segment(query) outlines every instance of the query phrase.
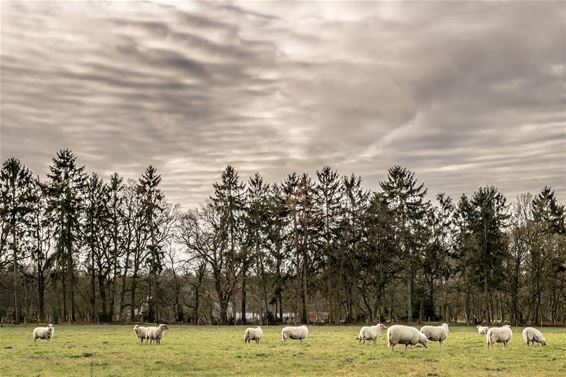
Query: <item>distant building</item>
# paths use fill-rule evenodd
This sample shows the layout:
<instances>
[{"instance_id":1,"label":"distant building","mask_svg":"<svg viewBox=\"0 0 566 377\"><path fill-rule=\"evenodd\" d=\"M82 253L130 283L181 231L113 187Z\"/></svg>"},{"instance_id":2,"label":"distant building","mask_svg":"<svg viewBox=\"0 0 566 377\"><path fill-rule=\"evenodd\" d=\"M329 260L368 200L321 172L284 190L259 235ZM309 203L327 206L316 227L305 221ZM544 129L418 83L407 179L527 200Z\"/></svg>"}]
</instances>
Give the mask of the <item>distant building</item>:
<instances>
[{"instance_id":1,"label":"distant building","mask_svg":"<svg viewBox=\"0 0 566 377\"><path fill-rule=\"evenodd\" d=\"M309 323L328 323L330 314L329 312L311 311L312 312L308 312L308 317Z\"/></svg>"}]
</instances>

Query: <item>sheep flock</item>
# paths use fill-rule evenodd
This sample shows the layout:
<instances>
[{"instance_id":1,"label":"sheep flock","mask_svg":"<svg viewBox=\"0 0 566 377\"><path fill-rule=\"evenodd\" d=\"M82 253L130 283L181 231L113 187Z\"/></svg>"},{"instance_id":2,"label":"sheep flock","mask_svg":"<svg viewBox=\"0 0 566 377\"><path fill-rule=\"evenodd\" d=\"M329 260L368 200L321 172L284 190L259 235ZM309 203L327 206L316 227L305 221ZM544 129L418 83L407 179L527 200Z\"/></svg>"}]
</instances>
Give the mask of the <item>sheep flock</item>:
<instances>
[{"instance_id":1,"label":"sheep flock","mask_svg":"<svg viewBox=\"0 0 566 377\"><path fill-rule=\"evenodd\" d=\"M447 340L449 333L449 326L446 322L438 326L422 326L420 330L415 327L397 324L388 327L380 322L375 325L361 327L359 334L355 338L360 343L371 342L376 343L382 331L386 329L386 345L393 351L396 345L405 345L404 353L409 347L418 346L428 348L428 342L439 342L441 348ZM477 333L485 337L486 347L489 351L497 343L501 343L506 350L513 337L513 332L510 325L504 325L500 327L490 327L477 325ZM161 343L164 333L168 329L168 325L162 323L157 326L147 327L136 324L132 327L134 335L142 344ZM299 326L288 326L281 329L281 343L286 343L287 340L306 340L309 334L309 328L305 325ZM547 346L546 340L541 331L533 327L526 327L522 332L523 341L528 347L537 343L542 346ZM35 344L37 339L52 340L55 330L52 323L45 327L37 327L33 329L32 339ZM259 326L247 328L244 333L244 343L250 343L254 341L259 344L264 335L262 328Z\"/></svg>"}]
</instances>

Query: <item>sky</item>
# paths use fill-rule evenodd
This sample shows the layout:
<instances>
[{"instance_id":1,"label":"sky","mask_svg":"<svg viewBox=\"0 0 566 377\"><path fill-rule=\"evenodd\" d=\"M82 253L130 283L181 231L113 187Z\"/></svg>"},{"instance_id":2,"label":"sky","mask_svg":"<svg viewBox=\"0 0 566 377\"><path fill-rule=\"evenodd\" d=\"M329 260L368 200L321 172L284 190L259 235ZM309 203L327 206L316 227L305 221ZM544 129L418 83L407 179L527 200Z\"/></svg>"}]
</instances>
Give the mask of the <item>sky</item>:
<instances>
[{"instance_id":1,"label":"sky","mask_svg":"<svg viewBox=\"0 0 566 377\"><path fill-rule=\"evenodd\" d=\"M301 1L285 2L173 2L1 1L0 158L19 157L34 173L45 176L52 158L60 148L70 148L89 172L96 172L105 177L116 171L128 178L137 178L150 163L162 174L162 186L169 200L190 209L205 201L226 165L233 164L244 180L257 171L271 182L281 182L291 171L313 173L327 164L345 175L360 174L366 188L376 191L392 165L401 165L413 171L420 182L424 182L431 196L442 191L456 198L486 185L496 185L511 201L522 192L536 193L549 184L563 203L566 199L566 1L450 1L370 2Z\"/></svg>"}]
</instances>

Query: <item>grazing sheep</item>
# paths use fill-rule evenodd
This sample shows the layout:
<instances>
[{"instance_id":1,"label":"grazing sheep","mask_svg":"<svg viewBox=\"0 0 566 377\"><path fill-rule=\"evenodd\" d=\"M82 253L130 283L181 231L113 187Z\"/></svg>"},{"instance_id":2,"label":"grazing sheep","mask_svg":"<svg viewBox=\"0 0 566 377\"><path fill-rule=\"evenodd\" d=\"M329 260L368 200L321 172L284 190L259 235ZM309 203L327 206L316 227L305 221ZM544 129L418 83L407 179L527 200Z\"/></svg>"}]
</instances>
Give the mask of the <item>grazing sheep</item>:
<instances>
[{"instance_id":1,"label":"grazing sheep","mask_svg":"<svg viewBox=\"0 0 566 377\"><path fill-rule=\"evenodd\" d=\"M163 331L168 329L168 326L164 324L161 324L157 327L148 327L147 330L147 339L149 340L150 344L154 341L158 344L160 344L163 332Z\"/></svg>"},{"instance_id":2,"label":"grazing sheep","mask_svg":"<svg viewBox=\"0 0 566 377\"><path fill-rule=\"evenodd\" d=\"M362 327L357 338L355 338L359 340L359 343L365 342L366 340L375 342L376 344L376 341L379 336L382 329L386 329L386 326L380 323L376 324L378 325L372 326L366 326Z\"/></svg>"},{"instance_id":3,"label":"grazing sheep","mask_svg":"<svg viewBox=\"0 0 566 377\"><path fill-rule=\"evenodd\" d=\"M505 325L501 327L493 327L489 329L486 336L487 348L490 349L494 343L503 343L503 347L506 348L508 343L512 338L512 331L510 325Z\"/></svg>"},{"instance_id":4,"label":"grazing sheep","mask_svg":"<svg viewBox=\"0 0 566 377\"><path fill-rule=\"evenodd\" d=\"M522 332L522 336L524 341L528 346L532 345L536 342L543 346L546 346L546 341L540 331L532 327L526 327Z\"/></svg>"},{"instance_id":5,"label":"grazing sheep","mask_svg":"<svg viewBox=\"0 0 566 377\"><path fill-rule=\"evenodd\" d=\"M134 333L140 340L143 345L143 342L145 338L148 342L147 332L148 328L146 327L142 327L136 324L133 329Z\"/></svg>"},{"instance_id":6,"label":"grazing sheep","mask_svg":"<svg viewBox=\"0 0 566 377\"><path fill-rule=\"evenodd\" d=\"M423 326L420 331L425 335L428 340L433 341L438 341L442 347L444 341L446 340L449 332L448 324L444 323L440 326Z\"/></svg>"},{"instance_id":7,"label":"grazing sheep","mask_svg":"<svg viewBox=\"0 0 566 377\"><path fill-rule=\"evenodd\" d=\"M256 343L259 343L261 338L263 337L263 332L261 327L257 326L256 328L248 328L245 330L244 339L245 343L249 343L252 341L250 340L255 340Z\"/></svg>"},{"instance_id":8,"label":"grazing sheep","mask_svg":"<svg viewBox=\"0 0 566 377\"><path fill-rule=\"evenodd\" d=\"M282 342L283 344L288 339L299 339L302 343L302 340L306 338L308 335L308 329L306 325L301 325L303 326L292 326L284 327L281 332L281 336Z\"/></svg>"},{"instance_id":9,"label":"grazing sheep","mask_svg":"<svg viewBox=\"0 0 566 377\"><path fill-rule=\"evenodd\" d=\"M485 326L478 325L477 328L478 333L481 335L486 335L489 329L489 327Z\"/></svg>"},{"instance_id":10,"label":"grazing sheep","mask_svg":"<svg viewBox=\"0 0 566 377\"><path fill-rule=\"evenodd\" d=\"M36 340L37 339L48 339L50 343L54 333L54 327L51 323L46 327L38 327L34 328L32 335L32 337L35 344Z\"/></svg>"},{"instance_id":11,"label":"grazing sheep","mask_svg":"<svg viewBox=\"0 0 566 377\"><path fill-rule=\"evenodd\" d=\"M407 326L399 325L395 325L387 328L387 335L388 347L392 349L392 351L397 344L405 344L405 352L409 344L412 345L420 344L426 348L428 340L425 335L415 328Z\"/></svg>"}]
</instances>

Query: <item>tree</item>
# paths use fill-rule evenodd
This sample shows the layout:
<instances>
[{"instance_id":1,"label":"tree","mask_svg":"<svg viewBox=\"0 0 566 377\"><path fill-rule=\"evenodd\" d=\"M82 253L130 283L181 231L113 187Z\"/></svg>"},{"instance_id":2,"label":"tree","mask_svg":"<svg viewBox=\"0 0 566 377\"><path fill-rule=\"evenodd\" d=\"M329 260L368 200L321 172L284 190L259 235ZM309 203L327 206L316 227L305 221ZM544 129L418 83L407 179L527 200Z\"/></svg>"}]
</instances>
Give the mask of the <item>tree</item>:
<instances>
[{"instance_id":1,"label":"tree","mask_svg":"<svg viewBox=\"0 0 566 377\"><path fill-rule=\"evenodd\" d=\"M233 264L230 259L232 256L230 250L223 245L224 241L220 229L221 219L220 221L221 214L216 211L216 207L210 203L197 211L190 211L182 215L179 222L179 241L184 245L190 260L195 260L199 262L198 265L204 270L204 263L210 267L214 288L217 296L221 323L225 324L228 323L228 307L230 300L235 292L236 286L238 281L236 275L233 270Z\"/></svg>"},{"instance_id":2,"label":"tree","mask_svg":"<svg viewBox=\"0 0 566 377\"><path fill-rule=\"evenodd\" d=\"M346 320L351 321L355 320L356 316L354 312L355 304L357 300L357 292L359 272L359 261L358 256L362 253L367 245L367 235L366 212L368 208L370 193L361 187L362 182L361 177L352 176L342 178L341 191L341 201L340 216L338 220L338 238L336 242L337 246L340 271L344 301L346 304Z\"/></svg>"},{"instance_id":3,"label":"tree","mask_svg":"<svg viewBox=\"0 0 566 377\"><path fill-rule=\"evenodd\" d=\"M479 188L472 196L471 201L463 194L458 206L457 214L461 219L463 238L468 244L463 262L471 268L471 276L472 282L483 290L484 298L485 318L490 324L493 320L493 307L491 291L501 287L505 273L505 262L508 257L507 239L503 231L509 216L505 197L493 186Z\"/></svg>"},{"instance_id":4,"label":"tree","mask_svg":"<svg viewBox=\"0 0 566 377\"><path fill-rule=\"evenodd\" d=\"M328 166L324 166L322 169L316 172L317 180L315 188L316 197L316 203L318 204L321 216L322 226L319 230L319 237L321 237L323 244L323 261L322 266L324 275L323 280L329 301L330 317L330 321L336 321L336 302L340 302L339 295L340 291L345 291L347 288L344 280L346 276L344 255L337 246L342 209L341 206L342 194L341 181L337 172ZM347 310L347 318L351 320L351 311ZM332 279L331 276L339 276L341 279ZM343 292L345 298L347 292Z\"/></svg>"},{"instance_id":5,"label":"tree","mask_svg":"<svg viewBox=\"0 0 566 377\"><path fill-rule=\"evenodd\" d=\"M269 186L257 172L254 176L249 179L246 195L246 207L244 219L245 237L244 242L245 258L242 259L243 267L242 269L243 273L248 270L248 264L255 262L255 271L260 287L261 303L263 307L261 311L262 316L269 311L268 301L266 267L268 254L265 249L267 242L267 221L268 217ZM242 302L242 313L245 313L245 299Z\"/></svg>"},{"instance_id":6,"label":"tree","mask_svg":"<svg viewBox=\"0 0 566 377\"><path fill-rule=\"evenodd\" d=\"M38 321L46 319L45 312L45 296L47 287L51 279L52 272L52 268L55 258L54 250L52 241L54 236L55 224L49 220L49 215L47 211L47 197L44 193L45 189L44 185L36 178L35 191L36 202L33 204L32 219L30 227L30 235L32 244L31 253L31 259L34 265L34 273L30 276L36 281L37 303L39 311L38 316Z\"/></svg>"},{"instance_id":7,"label":"tree","mask_svg":"<svg viewBox=\"0 0 566 377\"><path fill-rule=\"evenodd\" d=\"M359 288L362 301L371 322L385 318L385 294L387 285L392 283L395 277L402 270L401 257L397 250L395 233L396 225L393 210L389 207L387 199L383 193L376 193L370 198L366 209L362 214L361 220L365 226L355 233L359 236L354 255L359 267ZM389 312L391 318L392 307Z\"/></svg>"},{"instance_id":8,"label":"tree","mask_svg":"<svg viewBox=\"0 0 566 377\"><path fill-rule=\"evenodd\" d=\"M405 267L407 290L407 320L412 322L414 309L413 304L413 290L414 280L418 263L418 254L419 240L416 234L416 229L420 224L430 204L424 200L427 191L422 183L418 184L413 172L410 171L400 166L394 166L388 170L388 175L386 180L379 182L389 206L392 210L394 215L396 226L395 225L396 243L398 246L398 251Z\"/></svg>"},{"instance_id":9,"label":"tree","mask_svg":"<svg viewBox=\"0 0 566 377\"><path fill-rule=\"evenodd\" d=\"M85 220L82 237L87 247L88 257L90 272L90 282L91 296L90 300L91 308L91 319L98 318L103 321L107 321L110 319L108 314L107 279L109 270L108 249L106 233L108 228L108 214L106 210L106 204L108 200L108 195L105 184L99 176L93 173L89 178L85 190ZM97 312L96 298L98 294L101 299L99 312ZM98 293L96 288L97 280L98 282Z\"/></svg>"},{"instance_id":10,"label":"tree","mask_svg":"<svg viewBox=\"0 0 566 377\"><path fill-rule=\"evenodd\" d=\"M219 246L227 250L226 259L226 266L232 276L229 280L235 280L239 277L241 281L241 298L242 322L245 323L247 269L249 269L251 259L247 254L246 250L242 248L243 238L242 225L244 210L244 195L245 185L239 180L239 176L233 166L228 165L222 173L220 182L213 184L214 192L210 199L215 211L219 214L219 222L217 226ZM233 316L236 317L235 302L234 304Z\"/></svg>"},{"instance_id":11,"label":"tree","mask_svg":"<svg viewBox=\"0 0 566 377\"><path fill-rule=\"evenodd\" d=\"M428 298L425 302L424 309L424 317L429 320L437 320L438 316L435 307L435 289L437 280L443 280L448 278L452 272L451 263L452 255L453 216L455 208L450 197L441 192L436 197L438 205L430 208L426 215L426 227L422 232L426 237L422 263L423 273L428 286ZM443 306L446 307L446 299ZM442 318L447 316L443 313Z\"/></svg>"},{"instance_id":12,"label":"tree","mask_svg":"<svg viewBox=\"0 0 566 377\"><path fill-rule=\"evenodd\" d=\"M267 216L266 222L267 232L266 246L270 257L268 260L274 273L274 286L273 297L270 301L275 303L276 307L275 312L279 321L283 321L283 297L284 281L287 275L285 269L285 264L289 257L288 248L284 246L289 242L288 232L286 230L289 223L289 212L286 203L286 198L280 185L275 184L271 186L265 215Z\"/></svg>"},{"instance_id":13,"label":"tree","mask_svg":"<svg viewBox=\"0 0 566 377\"><path fill-rule=\"evenodd\" d=\"M111 244L109 251L111 260L112 280L111 309L112 307L113 320L119 320L120 307L116 305L118 298L118 274L120 270L120 258L124 253L122 247L124 243L124 239L123 235L124 231L124 197L123 193L124 189L123 179L115 172L110 178L106 188L108 199L105 203L105 210L108 215L107 223L108 225L107 233ZM123 303L120 300L120 305Z\"/></svg>"},{"instance_id":14,"label":"tree","mask_svg":"<svg viewBox=\"0 0 566 377\"><path fill-rule=\"evenodd\" d=\"M142 175L135 190L140 198L142 221L141 225L148 235L147 252L143 258L147 264L149 269L150 305L149 321L159 321L158 290L159 292L159 276L163 268L164 262L164 255L162 242L163 230L161 226L164 221L163 215L165 211L166 207L164 196L159 187L162 178L151 164Z\"/></svg>"},{"instance_id":15,"label":"tree","mask_svg":"<svg viewBox=\"0 0 566 377\"><path fill-rule=\"evenodd\" d=\"M21 316L18 295L20 288L20 262L25 256L25 245L21 245L26 239L26 234L29 230L30 222L32 221L33 203L37 200L36 196L35 183L31 171L27 168L16 158L10 158L2 164L2 168L0 172L0 198L1 202L0 217L2 221L3 235L11 236L13 288L14 319L17 324L20 320Z\"/></svg>"},{"instance_id":16,"label":"tree","mask_svg":"<svg viewBox=\"0 0 566 377\"><path fill-rule=\"evenodd\" d=\"M540 223L543 227L543 231L548 234L566 234L565 219L565 209L564 205L559 205L557 201L553 190L549 186L545 186L541 192L532 200L532 208L534 221Z\"/></svg>"},{"instance_id":17,"label":"tree","mask_svg":"<svg viewBox=\"0 0 566 377\"><path fill-rule=\"evenodd\" d=\"M68 148L59 151L53 159L48 176L47 190L50 218L56 225L55 229L56 249L56 263L58 278L62 285L63 307L63 316L65 320L76 321L76 305L75 298L77 286L75 272L77 256L80 250L80 233L82 225L84 198L84 192L87 177L84 171L84 166L77 165L76 157ZM70 305L70 315L68 314Z\"/></svg>"}]
</instances>

